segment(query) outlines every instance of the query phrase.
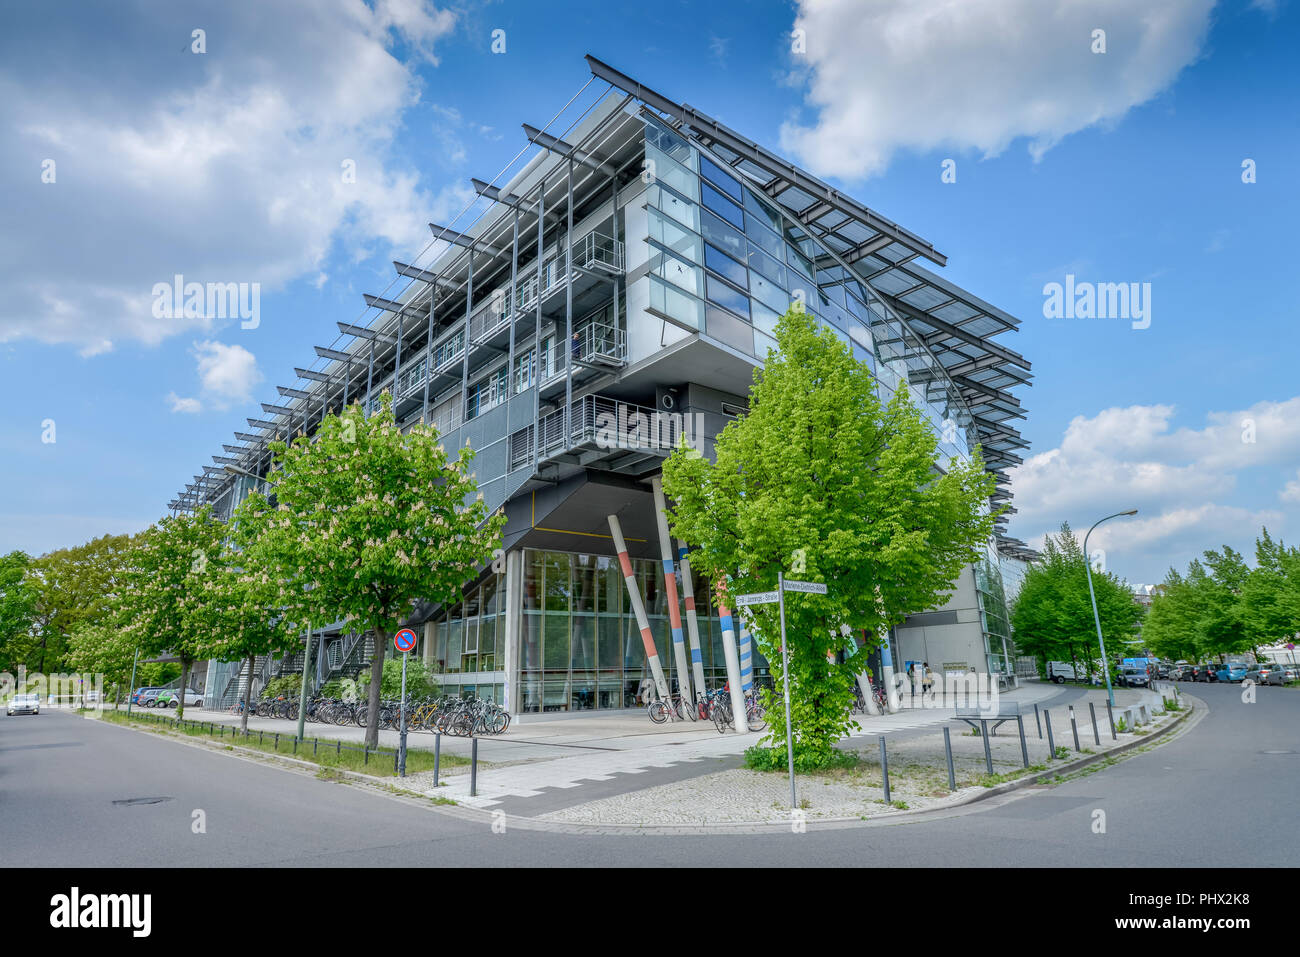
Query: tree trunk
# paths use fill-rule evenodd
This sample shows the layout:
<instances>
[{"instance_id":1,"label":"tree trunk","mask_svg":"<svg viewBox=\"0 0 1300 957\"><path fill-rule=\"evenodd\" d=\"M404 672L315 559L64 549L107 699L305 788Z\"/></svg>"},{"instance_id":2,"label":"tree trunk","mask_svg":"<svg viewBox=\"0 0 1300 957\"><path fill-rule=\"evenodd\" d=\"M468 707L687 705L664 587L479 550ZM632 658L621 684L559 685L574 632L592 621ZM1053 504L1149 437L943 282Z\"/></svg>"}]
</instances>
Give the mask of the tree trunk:
<instances>
[{"instance_id":1,"label":"tree trunk","mask_svg":"<svg viewBox=\"0 0 1300 957\"><path fill-rule=\"evenodd\" d=\"M367 727L364 742L366 746L373 748L378 747L379 706L382 699L382 681L383 665L388 635L377 627L373 627L372 632L375 639L375 652L371 665L371 677L368 698Z\"/></svg>"},{"instance_id":2,"label":"tree trunk","mask_svg":"<svg viewBox=\"0 0 1300 957\"><path fill-rule=\"evenodd\" d=\"M247 733L248 718L251 702L251 694L256 654L250 654L248 661L249 668L248 677L245 685L243 701L243 706L241 710L241 732Z\"/></svg>"},{"instance_id":3,"label":"tree trunk","mask_svg":"<svg viewBox=\"0 0 1300 957\"><path fill-rule=\"evenodd\" d=\"M185 705L185 696L188 685L188 678L191 665L190 659L182 656L182 671L177 710L177 719L182 719Z\"/></svg>"}]
</instances>

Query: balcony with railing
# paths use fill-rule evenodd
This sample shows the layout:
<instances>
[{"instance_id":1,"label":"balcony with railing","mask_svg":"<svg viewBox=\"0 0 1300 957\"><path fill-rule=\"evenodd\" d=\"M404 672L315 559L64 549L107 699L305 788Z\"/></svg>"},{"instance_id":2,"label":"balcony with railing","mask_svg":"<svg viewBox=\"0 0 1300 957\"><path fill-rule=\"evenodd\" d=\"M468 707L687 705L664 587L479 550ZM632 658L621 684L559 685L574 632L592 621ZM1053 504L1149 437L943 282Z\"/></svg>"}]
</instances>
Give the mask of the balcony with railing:
<instances>
[{"instance_id":1,"label":"balcony with railing","mask_svg":"<svg viewBox=\"0 0 1300 957\"><path fill-rule=\"evenodd\" d=\"M570 405L569 439L566 443L564 408L554 410L539 418L536 431L540 460L555 459L569 452L577 452L584 464L604 459L622 459L642 461L648 456L667 456L684 437L682 416L660 414L653 408L598 395L589 395L576 400ZM511 438L511 457L514 461L531 452L531 427L513 434Z\"/></svg>"}]
</instances>

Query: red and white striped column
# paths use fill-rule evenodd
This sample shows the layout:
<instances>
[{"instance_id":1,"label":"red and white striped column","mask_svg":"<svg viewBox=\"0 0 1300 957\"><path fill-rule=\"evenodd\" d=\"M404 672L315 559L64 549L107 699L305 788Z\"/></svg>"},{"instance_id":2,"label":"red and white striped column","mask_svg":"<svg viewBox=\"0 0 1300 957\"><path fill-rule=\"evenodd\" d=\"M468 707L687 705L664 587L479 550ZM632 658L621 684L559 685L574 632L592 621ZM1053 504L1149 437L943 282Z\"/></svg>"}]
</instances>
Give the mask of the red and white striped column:
<instances>
[{"instance_id":1,"label":"red and white striped column","mask_svg":"<svg viewBox=\"0 0 1300 957\"><path fill-rule=\"evenodd\" d=\"M695 700L691 692L691 684L680 610L676 574L676 566L672 551L672 542L669 536L666 513L666 501L663 493L661 476L655 475L651 480L654 501L655 515L660 542L662 564L673 646L674 658L680 692L682 700L689 703Z\"/></svg>"},{"instance_id":2,"label":"red and white striped column","mask_svg":"<svg viewBox=\"0 0 1300 957\"><path fill-rule=\"evenodd\" d=\"M669 689L655 645L642 598L635 577L618 517L611 514L607 518L636 619L651 672L659 697L665 700L669 699Z\"/></svg>"}]
</instances>

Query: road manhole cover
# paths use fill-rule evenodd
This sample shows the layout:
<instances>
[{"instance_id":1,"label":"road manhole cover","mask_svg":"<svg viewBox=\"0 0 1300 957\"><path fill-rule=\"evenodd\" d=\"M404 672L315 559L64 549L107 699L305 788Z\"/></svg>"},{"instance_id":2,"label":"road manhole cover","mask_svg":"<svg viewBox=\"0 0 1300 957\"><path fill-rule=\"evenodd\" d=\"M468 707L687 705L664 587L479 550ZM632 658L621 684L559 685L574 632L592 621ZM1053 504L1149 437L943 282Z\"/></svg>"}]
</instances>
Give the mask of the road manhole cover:
<instances>
[{"instance_id":1,"label":"road manhole cover","mask_svg":"<svg viewBox=\"0 0 1300 957\"><path fill-rule=\"evenodd\" d=\"M165 796L160 796L156 797L138 797L127 799L119 799L112 802L115 806L123 806L146 805L157 804L175 800L171 797Z\"/></svg>"},{"instance_id":2,"label":"road manhole cover","mask_svg":"<svg viewBox=\"0 0 1300 957\"><path fill-rule=\"evenodd\" d=\"M1296 754L1297 752L1293 750L1264 750L1258 753L1269 755L1273 755Z\"/></svg>"}]
</instances>

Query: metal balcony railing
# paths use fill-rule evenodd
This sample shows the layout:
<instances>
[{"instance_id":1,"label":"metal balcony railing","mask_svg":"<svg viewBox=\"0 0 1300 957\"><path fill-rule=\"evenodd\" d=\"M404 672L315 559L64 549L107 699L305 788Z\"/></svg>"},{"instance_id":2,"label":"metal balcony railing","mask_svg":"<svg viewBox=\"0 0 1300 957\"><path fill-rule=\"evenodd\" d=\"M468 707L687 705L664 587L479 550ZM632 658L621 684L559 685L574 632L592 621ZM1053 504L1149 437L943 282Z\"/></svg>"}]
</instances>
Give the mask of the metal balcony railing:
<instances>
[{"instance_id":1,"label":"metal balcony railing","mask_svg":"<svg viewBox=\"0 0 1300 957\"><path fill-rule=\"evenodd\" d=\"M427 358L421 358L418 362L404 369L397 381L397 393L401 396L408 396L422 388L426 378L427 366Z\"/></svg>"},{"instance_id":2,"label":"metal balcony railing","mask_svg":"<svg viewBox=\"0 0 1300 957\"><path fill-rule=\"evenodd\" d=\"M507 305L512 301L513 291L508 284L499 289L471 315L469 329L471 342L479 342L505 326L509 318Z\"/></svg>"},{"instance_id":3,"label":"metal balcony railing","mask_svg":"<svg viewBox=\"0 0 1300 957\"><path fill-rule=\"evenodd\" d=\"M626 333L615 324L606 322L589 322L574 330L576 339L570 340L569 349L575 362L593 363L611 366L621 366L627 358ZM557 343L542 351L539 376L542 383L565 373L567 365L563 343Z\"/></svg>"},{"instance_id":4,"label":"metal balcony railing","mask_svg":"<svg viewBox=\"0 0 1300 957\"><path fill-rule=\"evenodd\" d=\"M570 445L642 451L671 451L681 436L680 416L667 422L662 421L655 409L598 395L590 395L574 401L571 406ZM538 421L540 457L547 458L566 447L562 408L548 413Z\"/></svg>"},{"instance_id":5,"label":"metal balcony railing","mask_svg":"<svg viewBox=\"0 0 1300 957\"><path fill-rule=\"evenodd\" d=\"M593 231L582 238L573 247L574 263L588 270L599 270L620 275L624 270L625 245L612 237Z\"/></svg>"}]
</instances>

